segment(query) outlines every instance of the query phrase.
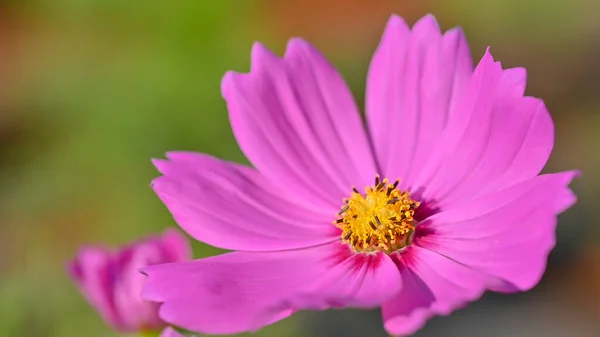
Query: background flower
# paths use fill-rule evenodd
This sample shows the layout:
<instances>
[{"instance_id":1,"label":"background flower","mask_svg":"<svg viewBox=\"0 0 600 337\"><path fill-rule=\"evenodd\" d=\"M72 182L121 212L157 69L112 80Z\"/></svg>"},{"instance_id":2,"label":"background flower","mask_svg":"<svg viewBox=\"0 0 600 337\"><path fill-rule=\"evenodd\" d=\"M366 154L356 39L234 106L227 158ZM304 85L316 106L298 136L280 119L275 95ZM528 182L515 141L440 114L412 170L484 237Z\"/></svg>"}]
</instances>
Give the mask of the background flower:
<instances>
[{"instance_id":1,"label":"background flower","mask_svg":"<svg viewBox=\"0 0 600 337\"><path fill-rule=\"evenodd\" d=\"M154 236L128 245L115 250L100 246L88 246L81 249L76 257L68 266L69 274L84 296L103 318L105 322L118 331L131 332L150 330L157 330L165 324L157 317L158 307L153 303L142 300L140 294L146 278L138 272L140 268L156 264L184 261L191 259L191 253L187 240L178 232L174 230L168 230L161 236Z\"/></svg>"}]
</instances>

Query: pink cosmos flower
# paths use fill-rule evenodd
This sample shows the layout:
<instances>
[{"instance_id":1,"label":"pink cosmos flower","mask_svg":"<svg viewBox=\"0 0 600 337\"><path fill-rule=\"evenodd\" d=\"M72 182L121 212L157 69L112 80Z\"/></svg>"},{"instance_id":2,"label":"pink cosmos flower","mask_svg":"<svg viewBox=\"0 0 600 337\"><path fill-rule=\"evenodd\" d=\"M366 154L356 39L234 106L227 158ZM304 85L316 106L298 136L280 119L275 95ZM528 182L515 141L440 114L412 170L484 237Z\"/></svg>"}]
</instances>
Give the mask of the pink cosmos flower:
<instances>
[{"instance_id":1,"label":"pink cosmos flower","mask_svg":"<svg viewBox=\"0 0 600 337\"><path fill-rule=\"evenodd\" d=\"M168 230L161 236L153 236L126 246L115 251L105 247L95 246L89 246L81 249L75 259L69 263L68 270L71 277L87 300L99 313L107 324L119 331L126 332L134 332L148 330L157 330L165 325L157 316L158 307L156 303L148 302L141 299L140 294L146 279L137 269L154 264L183 261L191 259L191 251L187 240L180 232L173 230Z\"/></svg>"},{"instance_id":2,"label":"pink cosmos flower","mask_svg":"<svg viewBox=\"0 0 600 337\"><path fill-rule=\"evenodd\" d=\"M446 315L480 297L485 290L512 293L533 288L543 275L549 251L554 247L557 215L576 201L568 186L578 171L538 175L550 156L554 140L553 122L542 100L525 96L526 74L523 68L503 69L488 50L474 70L463 31L454 28L442 35L433 15L420 19L411 30L400 17L392 16L369 68L366 98L366 127L343 79L316 49L300 39L291 39L283 58L276 57L260 44L254 44L250 74L226 73L221 90L228 106L233 133L254 168L223 161L204 154L173 152L154 163L162 174L152 186L183 229L200 241L235 252L188 262L152 266L142 270L150 277L141 296L162 303L159 314L166 322L206 334L229 334L255 330L304 309L319 310L344 307L381 308L386 331L397 336L412 334L434 315Z\"/></svg>"}]
</instances>

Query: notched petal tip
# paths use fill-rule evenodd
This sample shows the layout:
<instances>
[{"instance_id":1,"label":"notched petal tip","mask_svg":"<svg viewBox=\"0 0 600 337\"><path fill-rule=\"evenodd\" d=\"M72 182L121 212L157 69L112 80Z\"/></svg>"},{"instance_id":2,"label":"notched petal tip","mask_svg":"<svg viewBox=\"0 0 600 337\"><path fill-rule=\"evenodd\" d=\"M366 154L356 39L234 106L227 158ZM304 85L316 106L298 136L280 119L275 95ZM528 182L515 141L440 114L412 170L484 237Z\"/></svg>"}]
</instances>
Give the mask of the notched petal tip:
<instances>
[{"instance_id":1,"label":"notched petal tip","mask_svg":"<svg viewBox=\"0 0 600 337\"><path fill-rule=\"evenodd\" d=\"M234 89L237 82L239 82L245 76L249 76L251 72L255 72L261 69L263 63L268 64L279 58L274 54L260 42L257 41L252 44L251 51L251 60L250 71L248 72L227 71L223 76L221 82L221 89L222 97L227 100Z\"/></svg>"},{"instance_id":2,"label":"notched petal tip","mask_svg":"<svg viewBox=\"0 0 600 337\"><path fill-rule=\"evenodd\" d=\"M275 62L275 63L280 61L280 58L271 51L263 44L259 42L255 42L252 46L251 55L251 73L258 70L262 69L263 65L268 66Z\"/></svg>"},{"instance_id":3,"label":"notched petal tip","mask_svg":"<svg viewBox=\"0 0 600 337\"><path fill-rule=\"evenodd\" d=\"M457 26L450 29L443 34L444 39L457 48L462 48L460 47L466 48L470 55L470 51L468 48L468 41L465 33L462 28Z\"/></svg>"},{"instance_id":4,"label":"notched petal tip","mask_svg":"<svg viewBox=\"0 0 600 337\"><path fill-rule=\"evenodd\" d=\"M446 36L452 37L456 39L464 39L465 42L467 42L466 37L466 35L463 29L459 26L455 26L455 27L449 29L443 34Z\"/></svg>"},{"instance_id":5,"label":"notched petal tip","mask_svg":"<svg viewBox=\"0 0 600 337\"><path fill-rule=\"evenodd\" d=\"M436 31L440 34L440 27L438 22L433 14L429 13L418 20L417 20L417 21L413 26L413 31L424 30L431 30Z\"/></svg>"},{"instance_id":6,"label":"notched petal tip","mask_svg":"<svg viewBox=\"0 0 600 337\"><path fill-rule=\"evenodd\" d=\"M556 198L554 202L554 208L557 214L562 213L574 205L577 201L577 197L569 186L572 182L573 179L579 178L583 173L579 170L570 170L572 171L567 171L560 174L560 182L563 186L563 188L557 192Z\"/></svg>"},{"instance_id":7,"label":"notched petal tip","mask_svg":"<svg viewBox=\"0 0 600 337\"><path fill-rule=\"evenodd\" d=\"M478 64L477 67L480 67L482 64L493 63L495 62L493 55L491 53L491 46L487 46L489 47L486 47L485 51Z\"/></svg>"},{"instance_id":8,"label":"notched petal tip","mask_svg":"<svg viewBox=\"0 0 600 337\"><path fill-rule=\"evenodd\" d=\"M157 302L162 302L165 300L161 295L160 289L157 291L155 283L155 278L154 274L156 270L161 265L156 265L152 266L148 266L137 269L138 272L146 277L145 283L140 293L140 298L146 301Z\"/></svg>"},{"instance_id":9,"label":"notched petal tip","mask_svg":"<svg viewBox=\"0 0 600 337\"><path fill-rule=\"evenodd\" d=\"M455 55L456 59L454 59L455 65L455 70L458 74L462 74L466 77L472 73L473 69L473 64L471 52L467 38L465 33L461 27L454 27L444 33L442 38L443 42L442 44L443 48L448 48L449 55Z\"/></svg>"},{"instance_id":10,"label":"notched petal tip","mask_svg":"<svg viewBox=\"0 0 600 337\"><path fill-rule=\"evenodd\" d=\"M484 54L477 65L474 71L474 76L478 73L480 74L487 73L489 77L492 73L498 76L502 76L503 69L500 62L496 62L491 52L491 48L492 47L488 46Z\"/></svg>"},{"instance_id":11,"label":"notched petal tip","mask_svg":"<svg viewBox=\"0 0 600 337\"><path fill-rule=\"evenodd\" d=\"M582 175L582 171L577 169L575 170L568 171L572 181L573 178L574 179L580 178ZM569 183L571 182L570 180Z\"/></svg>"},{"instance_id":12,"label":"notched petal tip","mask_svg":"<svg viewBox=\"0 0 600 337\"><path fill-rule=\"evenodd\" d=\"M246 85L253 83L257 76L262 76L266 69L276 67L281 63L282 59L273 53L260 42L255 42L252 46L250 71L246 73L233 71L227 71L224 75L221 81L221 93L223 98L227 101L231 99Z\"/></svg>"},{"instance_id":13,"label":"notched petal tip","mask_svg":"<svg viewBox=\"0 0 600 337\"><path fill-rule=\"evenodd\" d=\"M395 14L392 14L387 23L384 29L381 40L380 45L381 49L381 43L387 39L392 39L399 38L410 31L409 27L405 20L401 17Z\"/></svg>"},{"instance_id":14,"label":"notched petal tip","mask_svg":"<svg viewBox=\"0 0 600 337\"><path fill-rule=\"evenodd\" d=\"M322 60L326 61L324 57L318 49L310 43L302 38L298 37L293 37L288 41L284 55L284 59L293 64L295 59L303 58L304 59L318 60Z\"/></svg>"},{"instance_id":15,"label":"notched petal tip","mask_svg":"<svg viewBox=\"0 0 600 337\"><path fill-rule=\"evenodd\" d=\"M299 72L303 72L306 69L312 69L323 72L329 76L339 76L333 65L331 65L327 59L314 45L303 39L295 36L288 41L283 58L290 70Z\"/></svg>"},{"instance_id":16,"label":"notched petal tip","mask_svg":"<svg viewBox=\"0 0 600 337\"><path fill-rule=\"evenodd\" d=\"M565 171L557 173L551 173L542 175L541 177L545 177L545 179L553 179L552 182L554 182L555 186L568 187L574 179L579 178L582 174L580 170L576 169L574 170Z\"/></svg>"},{"instance_id":17,"label":"notched petal tip","mask_svg":"<svg viewBox=\"0 0 600 337\"><path fill-rule=\"evenodd\" d=\"M386 26L386 28L390 28L396 26L407 26L407 24L405 20L400 16L396 14L392 14L388 20Z\"/></svg>"},{"instance_id":18,"label":"notched petal tip","mask_svg":"<svg viewBox=\"0 0 600 337\"><path fill-rule=\"evenodd\" d=\"M526 82L527 76L527 70L523 67L513 67L515 68L511 68L505 69L505 73L504 75L513 82L519 83Z\"/></svg>"},{"instance_id":19,"label":"notched petal tip","mask_svg":"<svg viewBox=\"0 0 600 337\"><path fill-rule=\"evenodd\" d=\"M291 52L295 51L296 50L301 50L304 48L310 48L312 47L309 42L300 37L293 37L288 40L286 47L286 50L284 54L286 56Z\"/></svg>"},{"instance_id":20,"label":"notched petal tip","mask_svg":"<svg viewBox=\"0 0 600 337\"><path fill-rule=\"evenodd\" d=\"M171 161L175 162L178 161L185 162L188 157L197 155L199 154L191 151L170 151L165 154L165 157Z\"/></svg>"},{"instance_id":21,"label":"notched petal tip","mask_svg":"<svg viewBox=\"0 0 600 337\"><path fill-rule=\"evenodd\" d=\"M516 67L514 68L509 68L504 70L502 75L503 79L507 84L507 93L512 93L518 96L522 96L524 95L527 83L527 73L525 68L521 67Z\"/></svg>"},{"instance_id":22,"label":"notched petal tip","mask_svg":"<svg viewBox=\"0 0 600 337\"><path fill-rule=\"evenodd\" d=\"M288 40L284 54L283 58L288 62L294 63L297 59L304 59L308 56L310 56L318 53L314 47L310 43L303 39L299 37L293 37Z\"/></svg>"},{"instance_id":23,"label":"notched petal tip","mask_svg":"<svg viewBox=\"0 0 600 337\"><path fill-rule=\"evenodd\" d=\"M160 198L160 194L165 186L166 186L165 182L169 181L165 179L167 179L164 175L154 179L151 181L150 186L159 196Z\"/></svg>"},{"instance_id":24,"label":"notched petal tip","mask_svg":"<svg viewBox=\"0 0 600 337\"><path fill-rule=\"evenodd\" d=\"M171 163L167 160L158 158L153 158L152 157L151 162L156 169L162 174L165 174L165 172L170 164Z\"/></svg>"},{"instance_id":25,"label":"notched petal tip","mask_svg":"<svg viewBox=\"0 0 600 337\"><path fill-rule=\"evenodd\" d=\"M227 71L224 75L221 81L221 94L223 98L223 99L228 100L235 91L235 85L239 78L244 75L244 74L233 71Z\"/></svg>"},{"instance_id":26,"label":"notched petal tip","mask_svg":"<svg viewBox=\"0 0 600 337\"><path fill-rule=\"evenodd\" d=\"M481 60L482 63L485 59L485 61L491 63L496 63L496 61L491 52L491 46L487 46L483 56Z\"/></svg>"},{"instance_id":27,"label":"notched petal tip","mask_svg":"<svg viewBox=\"0 0 600 337\"><path fill-rule=\"evenodd\" d=\"M494 59L491 53L491 46L487 46L485 50L484 54L482 58L482 60L485 59L491 59L491 61L494 61Z\"/></svg>"}]
</instances>

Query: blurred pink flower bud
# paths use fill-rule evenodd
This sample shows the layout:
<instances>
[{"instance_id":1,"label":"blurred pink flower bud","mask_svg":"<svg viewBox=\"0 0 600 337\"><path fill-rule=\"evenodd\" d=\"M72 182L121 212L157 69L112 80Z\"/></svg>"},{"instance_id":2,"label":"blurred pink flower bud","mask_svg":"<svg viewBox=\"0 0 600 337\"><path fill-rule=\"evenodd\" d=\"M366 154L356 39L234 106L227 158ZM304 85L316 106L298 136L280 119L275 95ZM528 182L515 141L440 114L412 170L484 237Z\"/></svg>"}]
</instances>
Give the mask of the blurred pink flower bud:
<instances>
[{"instance_id":1,"label":"blurred pink flower bud","mask_svg":"<svg viewBox=\"0 0 600 337\"><path fill-rule=\"evenodd\" d=\"M86 299L99 313L107 324L118 331L131 332L149 330L158 330L165 325L158 317L158 305L141 299L139 295L146 279L138 270L143 267L159 264L189 260L191 256L191 250L187 239L180 233L171 229L166 231L160 236L152 236L117 249L111 249L101 246L87 246L81 249L75 258L68 265L68 272Z\"/></svg>"}]
</instances>

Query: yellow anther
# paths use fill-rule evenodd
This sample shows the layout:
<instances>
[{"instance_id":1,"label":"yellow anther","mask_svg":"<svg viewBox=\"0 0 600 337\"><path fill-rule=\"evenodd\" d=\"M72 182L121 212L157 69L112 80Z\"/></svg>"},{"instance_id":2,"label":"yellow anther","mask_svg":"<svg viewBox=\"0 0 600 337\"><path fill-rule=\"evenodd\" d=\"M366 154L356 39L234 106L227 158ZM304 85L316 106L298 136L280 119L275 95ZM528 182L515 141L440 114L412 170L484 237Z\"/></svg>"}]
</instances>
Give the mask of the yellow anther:
<instances>
[{"instance_id":1,"label":"yellow anther","mask_svg":"<svg viewBox=\"0 0 600 337\"><path fill-rule=\"evenodd\" d=\"M380 180L379 176L375 176L375 185L367 187L364 194L359 192L356 188L352 188L353 192L349 198L345 199L337 218L334 224L342 230L342 241L350 245L357 252L367 252L382 251L389 254L410 244L410 238L414 230L414 212L420 203L411 199L408 192L403 192L397 189L400 180L396 180L393 184L389 184L387 179Z\"/></svg>"}]
</instances>

